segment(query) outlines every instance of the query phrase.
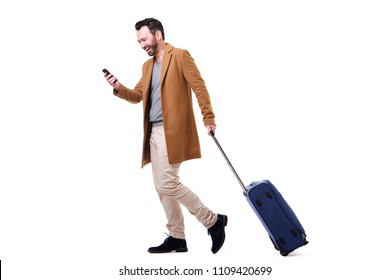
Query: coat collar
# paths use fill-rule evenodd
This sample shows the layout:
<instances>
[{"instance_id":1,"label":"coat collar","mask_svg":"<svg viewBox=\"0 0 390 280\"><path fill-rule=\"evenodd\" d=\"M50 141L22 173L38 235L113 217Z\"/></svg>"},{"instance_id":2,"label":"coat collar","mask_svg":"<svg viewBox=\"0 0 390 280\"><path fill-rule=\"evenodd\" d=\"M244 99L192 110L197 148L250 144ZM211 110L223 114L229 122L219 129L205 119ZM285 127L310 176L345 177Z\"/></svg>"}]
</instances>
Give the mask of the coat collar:
<instances>
[{"instance_id":1,"label":"coat collar","mask_svg":"<svg viewBox=\"0 0 390 280\"><path fill-rule=\"evenodd\" d=\"M164 50L164 54L162 63L161 74L161 84L164 80L165 76L170 64L172 56L172 52L174 48L171 44L167 43L166 44ZM155 62L155 58L154 57L148 60L147 69L147 73L151 74L150 75L150 80L152 74L154 62ZM151 81L148 81L148 85L149 83Z\"/></svg>"}]
</instances>

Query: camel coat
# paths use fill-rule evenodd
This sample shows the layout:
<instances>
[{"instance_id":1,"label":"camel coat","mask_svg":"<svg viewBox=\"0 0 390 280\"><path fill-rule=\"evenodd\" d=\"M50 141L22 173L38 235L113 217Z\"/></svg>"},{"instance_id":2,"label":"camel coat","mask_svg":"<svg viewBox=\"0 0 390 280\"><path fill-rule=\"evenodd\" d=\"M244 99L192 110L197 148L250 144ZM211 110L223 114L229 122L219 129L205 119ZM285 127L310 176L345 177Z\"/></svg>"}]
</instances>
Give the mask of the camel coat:
<instances>
[{"instance_id":1,"label":"camel coat","mask_svg":"<svg viewBox=\"0 0 390 280\"><path fill-rule=\"evenodd\" d=\"M203 119L204 125L215 125L215 119L208 91L197 67L193 59L187 50L175 48L171 44L166 44L162 63L161 76L161 101L165 135L167 145L169 164L180 163L187 160L201 157L201 150L194 115L192 97L192 91L194 92L198 102ZM145 62L142 68L142 76L134 89L130 89L121 84L119 91L115 95L128 101L135 104L143 101L144 121L144 134L142 160L141 168L151 162L150 155L150 146L149 141L151 130L151 124L149 120L150 101L149 99L154 57Z\"/></svg>"}]
</instances>

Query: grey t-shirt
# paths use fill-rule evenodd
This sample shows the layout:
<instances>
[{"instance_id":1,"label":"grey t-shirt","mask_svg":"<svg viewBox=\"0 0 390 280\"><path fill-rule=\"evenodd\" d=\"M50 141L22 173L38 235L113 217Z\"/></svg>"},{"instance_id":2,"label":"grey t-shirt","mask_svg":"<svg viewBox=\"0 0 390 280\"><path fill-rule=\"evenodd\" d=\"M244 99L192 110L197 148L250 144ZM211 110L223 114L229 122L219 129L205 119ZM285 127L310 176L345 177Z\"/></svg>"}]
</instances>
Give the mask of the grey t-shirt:
<instances>
[{"instance_id":1,"label":"grey t-shirt","mask_svg":"<svg viewBox=\"0 0 390 280\"><path fill-rule=\"evenodd\" d=\"M160 84L161 64L159 64L155 61L154 63L152 76L151 89L151 106L149 114L150 121L153 122L158 122L163 120L162 115L161 101L160 86Z\"/></svg>"}]
</instances>

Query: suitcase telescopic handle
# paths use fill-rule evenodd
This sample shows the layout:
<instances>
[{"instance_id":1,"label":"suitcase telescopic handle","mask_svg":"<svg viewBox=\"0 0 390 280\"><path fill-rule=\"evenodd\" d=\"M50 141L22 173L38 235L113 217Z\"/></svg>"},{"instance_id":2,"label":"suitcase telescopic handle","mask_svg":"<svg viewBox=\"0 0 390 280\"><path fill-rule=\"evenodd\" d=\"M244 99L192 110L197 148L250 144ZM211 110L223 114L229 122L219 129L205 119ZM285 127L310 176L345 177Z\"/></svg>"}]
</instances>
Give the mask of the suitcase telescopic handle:
<instances>
[{"instance_id":1,"label":"suitcase telescopic handle","mask_svg":"<svg viewBox=\"0 0 390 280\"><path fill-rule=\"evenodd\" d=\"M247 195L247 189L245 185L243 183L241 179L231 163L229 159L219 143L216 137L215 138L215 133L212 131L210 131L210 134L225 159L231 170L235 176L241 187L243 191L245 196Z\"/></svg>"}]
</instances>

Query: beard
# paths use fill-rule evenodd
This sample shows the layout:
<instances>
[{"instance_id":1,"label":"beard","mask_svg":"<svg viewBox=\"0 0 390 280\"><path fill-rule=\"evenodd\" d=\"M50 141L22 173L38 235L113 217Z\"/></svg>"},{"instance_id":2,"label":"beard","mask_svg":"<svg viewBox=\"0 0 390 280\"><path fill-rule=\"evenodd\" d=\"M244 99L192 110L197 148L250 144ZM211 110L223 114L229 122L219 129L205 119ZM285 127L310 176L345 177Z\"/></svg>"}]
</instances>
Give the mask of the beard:
<instances>
[{"instance_id":1,"label":"beard","mask_svg":"<svg viewBox=\"0 0 390 280\"><path fill-rule=\"evenodd\" d=\"M148 53L150 57L151 56L155 56L153 55L157 54L157 44L152 44L154 45L151 45L150 53Z\"/></svg>"},{"instance_id":2,"label":"beard","mask_svg":"<svg viewBox=\"0 0 390 280\"><path fill-rule=\"evenodd\" d=\"M158 44L154 42L155 43L153 43L149 46L149 50L147 52L149 56L153 56L157 54L157 52Z\"/></svg>"}]
</instances>

